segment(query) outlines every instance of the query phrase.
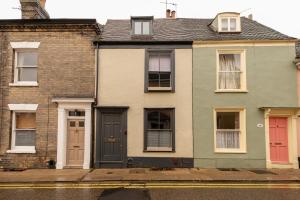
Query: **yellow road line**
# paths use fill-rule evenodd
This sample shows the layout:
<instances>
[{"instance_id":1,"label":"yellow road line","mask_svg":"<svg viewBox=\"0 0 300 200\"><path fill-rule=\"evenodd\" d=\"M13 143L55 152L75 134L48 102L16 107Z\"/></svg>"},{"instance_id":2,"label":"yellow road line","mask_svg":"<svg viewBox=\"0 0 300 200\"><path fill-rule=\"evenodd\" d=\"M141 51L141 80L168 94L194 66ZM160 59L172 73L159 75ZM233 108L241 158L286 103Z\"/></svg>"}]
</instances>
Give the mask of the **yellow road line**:
<instances>
[{"instance_id":1,"label":"yellow road line","mask_svg":"<svg viewBox=\"0 0 300 200\"><path fill-rule=\"evenodd\" d=\"M290 183L292 184L264 184L260 183L256 184L232 184L228 183L228 184L198 183L131 183L90 183L92 184L87 183L73 184L67 183L61 184L63 183L43 184L42 183L36 184L31 184L26 183L22 184L0 184L0 190L3 189L97 189L120 188L129 188L134 189L132 188L140 189L144 188L155 189L163 188L168 189L180 189L197 188L227 189L300 189L300 184Z\"/></svg>"}]
</instances>

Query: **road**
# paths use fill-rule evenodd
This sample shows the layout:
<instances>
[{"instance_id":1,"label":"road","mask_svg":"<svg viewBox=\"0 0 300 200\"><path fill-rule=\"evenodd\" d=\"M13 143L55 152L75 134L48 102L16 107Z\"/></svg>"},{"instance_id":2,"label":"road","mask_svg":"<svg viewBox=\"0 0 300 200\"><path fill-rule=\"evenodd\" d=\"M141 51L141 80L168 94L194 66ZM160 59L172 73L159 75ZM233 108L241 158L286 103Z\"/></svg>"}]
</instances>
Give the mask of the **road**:
<instances>
[{"instance_id":1,"label":"road","mask_svg":"<svg viewBox=\"0 0 300 200\"><path fill-rule=\"evenodd\" d=\"M195 184L179 184L173 183L168 185L164 184L146 184L126 185L88 184L40 184L36 185L28 184L0 184L0 200L40 200L75 200L79 199L96 200L158 200L225 200L276 200L296 200L300 199L300 184Z\"/></svg>"}]
</instances>

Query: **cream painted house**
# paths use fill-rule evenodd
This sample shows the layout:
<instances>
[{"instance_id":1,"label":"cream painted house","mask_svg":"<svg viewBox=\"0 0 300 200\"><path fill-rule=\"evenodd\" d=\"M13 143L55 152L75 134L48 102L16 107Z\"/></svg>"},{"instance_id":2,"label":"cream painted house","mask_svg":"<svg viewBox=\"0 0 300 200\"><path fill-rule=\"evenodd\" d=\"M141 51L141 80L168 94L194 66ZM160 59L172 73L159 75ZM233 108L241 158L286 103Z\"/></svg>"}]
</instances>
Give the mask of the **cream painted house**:
<instances>
[{"instance_id":1,"label":"cream painted house","mask_svg":"<svg viewBox=\"0 0 300 200\"><path fill-rule=\"evenodd\" d=\"M98 99L96 111L95 156L95 167L193 167L193 144L192 121L192 41L183 35L179 36L180 28L175 34L168 31L181 27L181 21L174 19L155 19L151 17L133 17L129 20L108 20L101 37L97 44L98 50Z\"/></svg>"}]
</instances>

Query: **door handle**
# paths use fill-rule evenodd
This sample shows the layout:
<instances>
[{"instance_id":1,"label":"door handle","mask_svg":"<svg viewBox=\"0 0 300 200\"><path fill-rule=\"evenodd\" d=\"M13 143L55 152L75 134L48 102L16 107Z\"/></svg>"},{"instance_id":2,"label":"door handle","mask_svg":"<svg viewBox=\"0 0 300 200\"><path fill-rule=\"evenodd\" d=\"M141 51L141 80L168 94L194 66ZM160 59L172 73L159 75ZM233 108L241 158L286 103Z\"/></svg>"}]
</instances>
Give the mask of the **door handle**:
<instances>
[{"instance_id":1,"label":"door handle","mask_svg":"<svg viewBox=\"0 0 300 200\"><path fill-rule=\"evenodd\" d=\"M282 145L282 143L278 142L276 142L275 145Z\"/></svg>"},{"instance_id":2,"label":"door handle","mask_svg":"<svg viewBox=\"0 0 300 200\"><path fill-rule=\"evenodd\" d=\"M75 148L79 148L81 146L72 146Z\"/></svg>"}]
</instances>

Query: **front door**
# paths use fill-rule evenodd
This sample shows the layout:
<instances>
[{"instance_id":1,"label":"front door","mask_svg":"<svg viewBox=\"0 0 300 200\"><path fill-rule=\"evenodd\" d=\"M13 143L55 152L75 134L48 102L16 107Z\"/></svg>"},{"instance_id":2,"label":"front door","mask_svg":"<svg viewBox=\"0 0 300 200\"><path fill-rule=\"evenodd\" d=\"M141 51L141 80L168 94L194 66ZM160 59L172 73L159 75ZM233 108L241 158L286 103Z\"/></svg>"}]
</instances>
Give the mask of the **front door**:
<instances>
[{"instance_id":1,"label":"front door","mask_svg":"<svg viewBox=\"0 0 300 200\"><path fill-rule=\"evenodd\" d=\"M285 164L289 162L288 151L288 119L285 117L270 117L269 122L269 131L270 137L269 135L270 149L270 158L273 163L280 163Z\"/></svg>"},{"instance_id":2,"label":"front door","mask_svg":"<svg viewBox=\"0 0 300 200\"><path fill-rule=\"evenodd\" d=\"M97 167L120 168L125 167L127 162L126 159L126 147L127 149L126 138L126 111L112 110L100 112L100 119L99 124L98 135L99 139L97 143L97 154L100 154L100 159L99 164L96 164L96 168Z\"/></svg>"},{"instance_id":3,"label":"front door","mask_svg":"<svg viewBox=\"0 0 300 200\"><path fill-rule=\"evenodd\" d=\"M84 139L85 125L85 121L83 120L75 119L71 119L69 120L68 121L68 127L67 144L67 148L66 163L68 167L78 167L83 165L84 153Z\"/></svg>"}]
</instances>

